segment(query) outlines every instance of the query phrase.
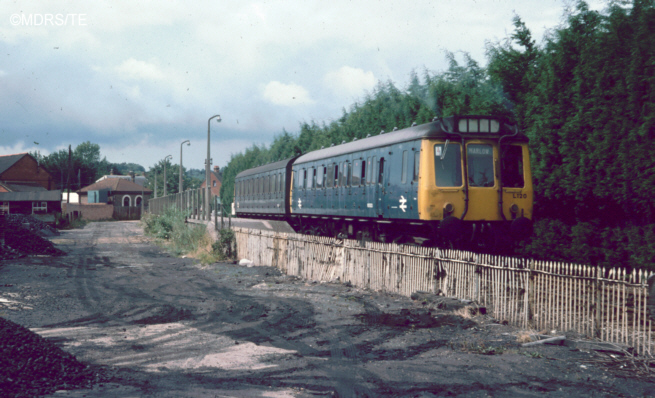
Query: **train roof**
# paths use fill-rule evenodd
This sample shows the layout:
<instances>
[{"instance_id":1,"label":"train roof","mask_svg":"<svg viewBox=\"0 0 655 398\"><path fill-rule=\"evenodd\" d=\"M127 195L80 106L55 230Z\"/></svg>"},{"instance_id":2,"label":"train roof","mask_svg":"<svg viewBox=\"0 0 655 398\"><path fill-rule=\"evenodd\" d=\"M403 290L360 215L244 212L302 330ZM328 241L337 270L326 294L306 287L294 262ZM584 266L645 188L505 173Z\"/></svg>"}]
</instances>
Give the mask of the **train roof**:
<instances>
[{"instance_id":1,"label":"train roof","mask_svg":"<svg viewBox=\"0 0 655 398\"><path fill-rule=\"evenodd\" d=\"M471 139L480 138L499 138L505 135L510 135L514 133L513 126L508 124L507 118L491 116L454 116L433 120L432 122L373 136L318 150L313 151L299 157L294 164L299 164L371 149L414 140L455 136L461 135ZM518 133L515 140L527 141L527 137ZM477 121L477 129L469 128L476 121ZM481 121L486 121L486 133Z\"/></svg>"},{"instance_id":2,"label":"train roof","mask_svg":"<svg viewBox=\"0 0 655 398\"><path fill-rule=\"evenodd\" d=\"M270 171L276 170L285 169L289 163L296 159L296 157L290 158L280 161L275 162L249 169L243 171L237 174L235 178L241 178Z\"/></svg>"}]
</instances>

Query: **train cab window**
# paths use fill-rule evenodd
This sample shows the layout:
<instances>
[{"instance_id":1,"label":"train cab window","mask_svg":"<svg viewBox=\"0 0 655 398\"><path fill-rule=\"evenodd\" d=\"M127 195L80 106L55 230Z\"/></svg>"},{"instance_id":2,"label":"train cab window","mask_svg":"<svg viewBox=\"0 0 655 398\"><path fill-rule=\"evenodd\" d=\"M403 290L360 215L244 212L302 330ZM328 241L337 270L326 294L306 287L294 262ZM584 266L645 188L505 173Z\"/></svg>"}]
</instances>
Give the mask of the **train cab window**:
<instances>
[{"instance_id":1,"label":"train cab window","mask_svg":"<svg viewBox=\"0 0 655 398\"><path fill-rule=\"evenodd\" d=\"M378 179L378 184L383 184L384 182L384 177L383 179L384 173L385 159L382 157L379 162Z\"/></svg>"},{"instance_id":2,"label":"train cab window","mask_svg":"<svg viewBox=\"0 0 655 398\"><path fill-rule=\"evenodd\" d=\"M468 179L470 187L494 187L494 174L493 149L491 145L485 144L469 144L467 147L467 157Z\"/></svg>"},{"instance_id":3,"label":"train cab window","mask_svg":"<svg viewBox=\"0 0 655 398\"><path fill-rule=\"evenodd\" d=\"M451 143L447 141L445 144L436 144L434 147L435 161L435 182L438 187L457 187L462 186L461 146L457 143Z\"/></svg>"},{"instance_id":4,"label":"train cab window","mask_svg":"<svg viewBox=\"0 0 655 398\"><path fill-rule=\"evenodd\" d=\"M414 158L413 177L413 182L418 182L419 169L420 163L420 151L415 151L414 154Z\"/></svg>"},{"instance_id":5,"label":"train cab window","mask_svg":"<svg viewBox=\"0 0 655 398\"><path fill-rule=\"evenodd\" d=\"M405 184L407 182L408 164L408 151L404 150L402 155L401 176L401 183Z\"/></svg>"},{"instance_id":6,"label":"train cab window","mask_svg":"<svg viewBox=\"0 0 655 398\"><path fill-rule=\"evenodd\" d=\"M520 188L524 187L523 160L522 147L517 145L511 145L509 146L503 147L502 160L501 162L502 166L502 182L504 187L515 188Z\"/></svg>"}]
</instances>

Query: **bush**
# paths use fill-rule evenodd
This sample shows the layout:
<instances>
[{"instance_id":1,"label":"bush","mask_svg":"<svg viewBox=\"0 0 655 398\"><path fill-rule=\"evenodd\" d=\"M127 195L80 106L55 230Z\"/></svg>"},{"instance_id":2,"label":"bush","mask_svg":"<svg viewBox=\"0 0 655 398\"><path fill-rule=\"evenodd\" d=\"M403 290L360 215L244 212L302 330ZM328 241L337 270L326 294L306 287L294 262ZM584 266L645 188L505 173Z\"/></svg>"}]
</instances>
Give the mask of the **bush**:
<instances>
[{"instance_id":1,"label":"bush","mask_svg":"<svg viewBox=\"0 0 655 398\"><path fill-rule=\"evenodd\" d=\"M236 248L235 235L233 230L227 229L223 229L219 231L219 237L217 241L212 244L212 251L219 259L224 260L233 259L236 254Z\"/></svg>"}]
</instances>

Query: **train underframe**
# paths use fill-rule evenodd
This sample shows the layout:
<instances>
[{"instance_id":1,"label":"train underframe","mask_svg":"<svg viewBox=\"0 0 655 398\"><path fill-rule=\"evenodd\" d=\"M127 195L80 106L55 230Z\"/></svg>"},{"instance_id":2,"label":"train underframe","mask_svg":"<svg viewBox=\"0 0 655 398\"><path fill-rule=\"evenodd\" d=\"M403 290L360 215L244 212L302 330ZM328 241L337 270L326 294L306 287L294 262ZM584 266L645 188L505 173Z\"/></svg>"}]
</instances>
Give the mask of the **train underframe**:
<instances>
[{"instance_id":1,"label":"train underframe","mask_svg":"<svg viewBox=\"0 0 655 398\"><path fill-rule=\"evenodd\" d=\"M397 220L345 217L315 216L292 216L288 221L295 231L304 234L370 241L427 246L436 246L455 249L497 252L509 250L514 246L516 239L512 236L510 228L511 221L462 221L452 222L452 220L440 221Z\"/></svg>"}]
</instances>

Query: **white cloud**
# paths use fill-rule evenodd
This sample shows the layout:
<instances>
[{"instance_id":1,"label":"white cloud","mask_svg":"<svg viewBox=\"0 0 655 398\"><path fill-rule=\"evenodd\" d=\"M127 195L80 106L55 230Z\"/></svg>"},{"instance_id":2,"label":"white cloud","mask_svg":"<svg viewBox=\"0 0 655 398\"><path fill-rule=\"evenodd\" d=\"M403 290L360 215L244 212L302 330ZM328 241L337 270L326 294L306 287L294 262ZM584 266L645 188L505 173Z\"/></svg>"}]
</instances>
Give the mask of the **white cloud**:
<instances>
[{"instance_id":1,"label":"white cloud","mask_svg":"<svg viewBox=\"0 0 655 398\"><path fill-rule=\"evenodd\" d=\"M347 66L344 66L337 70L328 72L325 76L324 81L325 85L336 94L340 96L346 96L350 97L361 96L365 91L373 88L377 82L373 72Z\"/></svg>"},{"instance_id":2,"label":"white cloud","mask_svg":"<svg viewBox=\"0 0 655 398\"><path fill-rule=\"evenodd\" d=\"M114 69L125 79L148 80L162 80L165 78L165 74L155 65L144 61L140 61L133 58L130 58Z\"/></svg>"},{"instance_id":3,"label":"white cloud","mask_svg":"<svg viewBox=\"0 0 655 398\"><path fill-rule=\"evenodd\" d=\"M271 81L264 87L263 94L264 99L276 105L290 106L310 104L314 102L310 97L308 91L303 87L294 83L286 84L276 81Z\"/></svg>"}]
</instances>

